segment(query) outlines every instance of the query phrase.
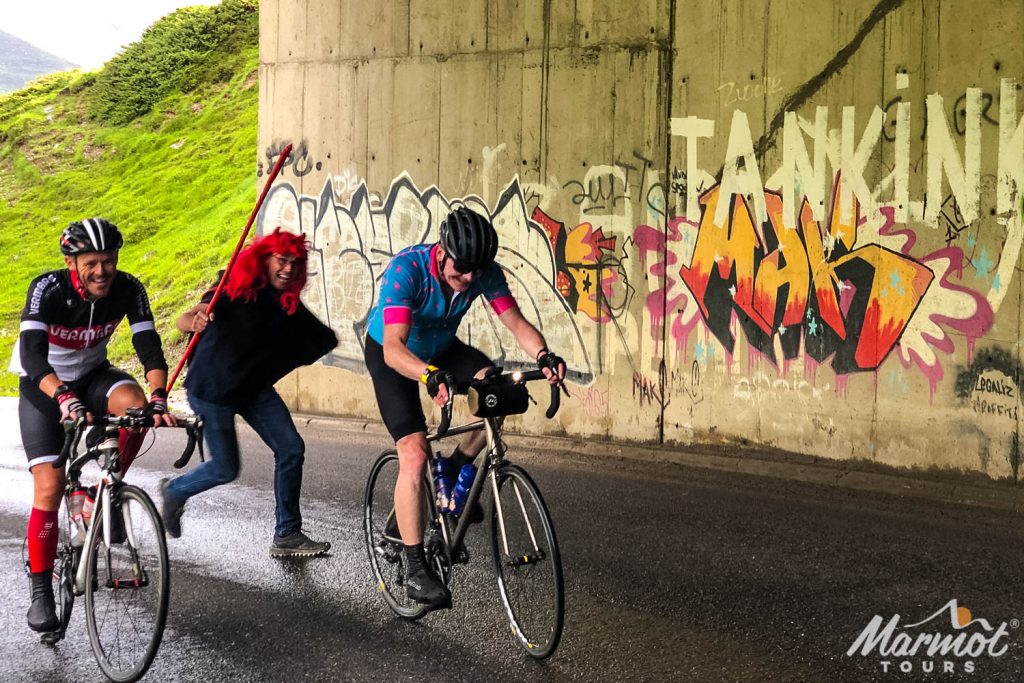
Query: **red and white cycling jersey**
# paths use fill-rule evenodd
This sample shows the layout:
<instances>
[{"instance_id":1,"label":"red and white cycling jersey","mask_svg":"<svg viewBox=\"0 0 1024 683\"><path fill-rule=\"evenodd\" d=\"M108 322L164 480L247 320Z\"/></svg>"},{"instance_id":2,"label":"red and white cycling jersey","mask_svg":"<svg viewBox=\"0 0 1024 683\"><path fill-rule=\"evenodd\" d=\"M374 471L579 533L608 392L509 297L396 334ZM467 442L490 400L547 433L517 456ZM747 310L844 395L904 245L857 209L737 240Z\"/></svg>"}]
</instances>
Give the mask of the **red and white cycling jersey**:
<instances>
[{"instance_id":1,"label":"red and white cycling jersey","mask_svg":"<svg viewBox=\"0 0 1024 683\"><path fill-rule=\"evenodd\" d=\"M146 371L167 368L145 289L135 277L120 271L116 272L108 296L91 301L84 298L74 286L70 271L66 269L45 273L34 279L30 285L21 318L19 339L16 343L9 370L28 376L34 383L52 370L63 381L75 381L105 361L109 339L123 318L128 317L134 347Z\"/></svg>"}]
</instances>

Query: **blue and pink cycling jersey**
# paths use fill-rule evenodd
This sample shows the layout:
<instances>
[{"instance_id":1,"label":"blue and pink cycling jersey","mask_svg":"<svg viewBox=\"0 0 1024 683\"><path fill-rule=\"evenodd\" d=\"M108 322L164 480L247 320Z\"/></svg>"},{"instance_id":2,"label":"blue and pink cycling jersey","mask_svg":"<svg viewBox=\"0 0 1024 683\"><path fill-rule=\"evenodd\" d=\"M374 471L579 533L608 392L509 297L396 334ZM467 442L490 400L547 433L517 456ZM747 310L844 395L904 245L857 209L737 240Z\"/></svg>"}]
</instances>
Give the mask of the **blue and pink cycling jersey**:
<instances>
[{"instance_id":1,"label":"blue and pink cycling jersey","mask_svg":"<svg viewBox=\"0 0 1024 683\"><path fill-rule=\"evenodd\" d=\"M450 302L446 302L438 271L436 255L437 243L407 247L394 256L381 278L379 298L369 317L368 335L383 346L384 340L384 326L390 324L411 324L411 329L407 345L410 351L423 360L430 360L443 352L455 339L459 324L475 299L482 294L486 298L497 316L517 305L501 269L495 262L482 269L467 291L455 294Z\"/></svg>"}]
</instances>

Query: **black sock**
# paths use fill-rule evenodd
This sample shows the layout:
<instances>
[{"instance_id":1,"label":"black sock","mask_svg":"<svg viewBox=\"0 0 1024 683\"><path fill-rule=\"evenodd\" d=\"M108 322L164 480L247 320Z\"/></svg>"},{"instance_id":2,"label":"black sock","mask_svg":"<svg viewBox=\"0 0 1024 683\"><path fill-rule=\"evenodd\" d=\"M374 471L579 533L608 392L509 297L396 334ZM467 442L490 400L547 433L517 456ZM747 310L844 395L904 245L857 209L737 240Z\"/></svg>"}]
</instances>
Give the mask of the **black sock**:
<instances>
[{"instance_id":1,"label":"black sock","mask_svg":"<svg viewBox=\"0 0 1024 683\"><path fill-rule=\"evenodd\" d=\"M403 549L408 571L412 572L421 568L425 565L425 561L423 543L412 545L403 544Z\"/></svg>"}]
</instances>

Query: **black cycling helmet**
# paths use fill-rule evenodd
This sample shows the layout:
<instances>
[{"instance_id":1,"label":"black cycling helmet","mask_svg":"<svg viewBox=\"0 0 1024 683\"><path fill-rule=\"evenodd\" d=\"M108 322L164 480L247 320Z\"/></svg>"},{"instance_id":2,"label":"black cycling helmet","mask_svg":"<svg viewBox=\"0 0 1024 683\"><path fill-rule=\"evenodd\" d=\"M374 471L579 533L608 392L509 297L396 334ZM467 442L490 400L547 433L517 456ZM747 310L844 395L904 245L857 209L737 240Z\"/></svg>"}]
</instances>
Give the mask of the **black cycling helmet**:
<instances>
[{"instance_id":1,"label":"black cycling helmet","mask_svg":"<svg viewBox=\"0 0 1024 683\"><path fill-rule=\"evenodd\" d=\"M62 233L60 239L60 250L63 255L70 256L90 252L107 251L120 249L123 244L123 239L119 230L113 223L102 218L93 218L71 222Z\"/></svg>"},{"instance_id":2,"label":"black cycling helmet","mask_svg":"<svg viewBox=\"0 0 1024 683\"><path fill-rule=\"evenodd\" d=\"M477 270L493 262L498 248L498 236L491 222L483 216L463 206L452 211L441 225L440 232L440 242L445 251L455 262L456 268L462 272L469 272Z\"/></svg>"}]
</instances>

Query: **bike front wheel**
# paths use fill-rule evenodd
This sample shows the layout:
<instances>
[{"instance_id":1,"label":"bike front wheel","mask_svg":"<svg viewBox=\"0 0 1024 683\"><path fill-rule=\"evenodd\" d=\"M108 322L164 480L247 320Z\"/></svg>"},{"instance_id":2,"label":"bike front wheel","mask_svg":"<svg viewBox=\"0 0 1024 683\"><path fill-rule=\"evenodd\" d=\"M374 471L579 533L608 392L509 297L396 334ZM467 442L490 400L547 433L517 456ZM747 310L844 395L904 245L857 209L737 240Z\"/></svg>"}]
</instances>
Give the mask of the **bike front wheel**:
<instances>
[{"instance_id":1,"label":"bike front wheel","mask_svg":"<svg viewBox=\"0 0 1024 683\"><path fill-rule=\"evenodd\" d=\"M557 647L562 633L564 610L564 584L559 550L551 519L537 486L522 468L506 463L493 473L496 490L491 502L490 526L494 561L500 595L515 638L530 656L540 660L550 656Z\"/></svg>"},{"instance_id":2,"label":"bike front wheel","mask_svg":"<svg viewBox=\"0 0 1024 683\"><path fill-rule=\"evenodd\" d=\"M96 659L103 673L113 681L136 681L144 675L154 660L162 638L168 610L169 592L169 563L163 524L151 499L143 490L126 484L110 492L110 546L106 545L102 506L98 505L94 517L95 529L92 543L86 548L85 607L89 638Z\"/></svg>"},{"instance_id":3,"label":"bike front wheel","mask_svg":"<svg viewBox=\"0 0 1024 683\"><path fill-rule=\"evenodd\" d=\"M368 479L364 499L364 534L370 562L377 585L389 608L400 617L413 621L422 617L429 611L428 606L416 602L406 595L403 546L395 516L394 492L399 470L399 460L396 451L388 450L375 461ZM441 579L447 584L451 566L437 527L437 517L428 484L425 480L421 514L424 525L424 547L427 560Z\"/></svg>"}]
</instances>

